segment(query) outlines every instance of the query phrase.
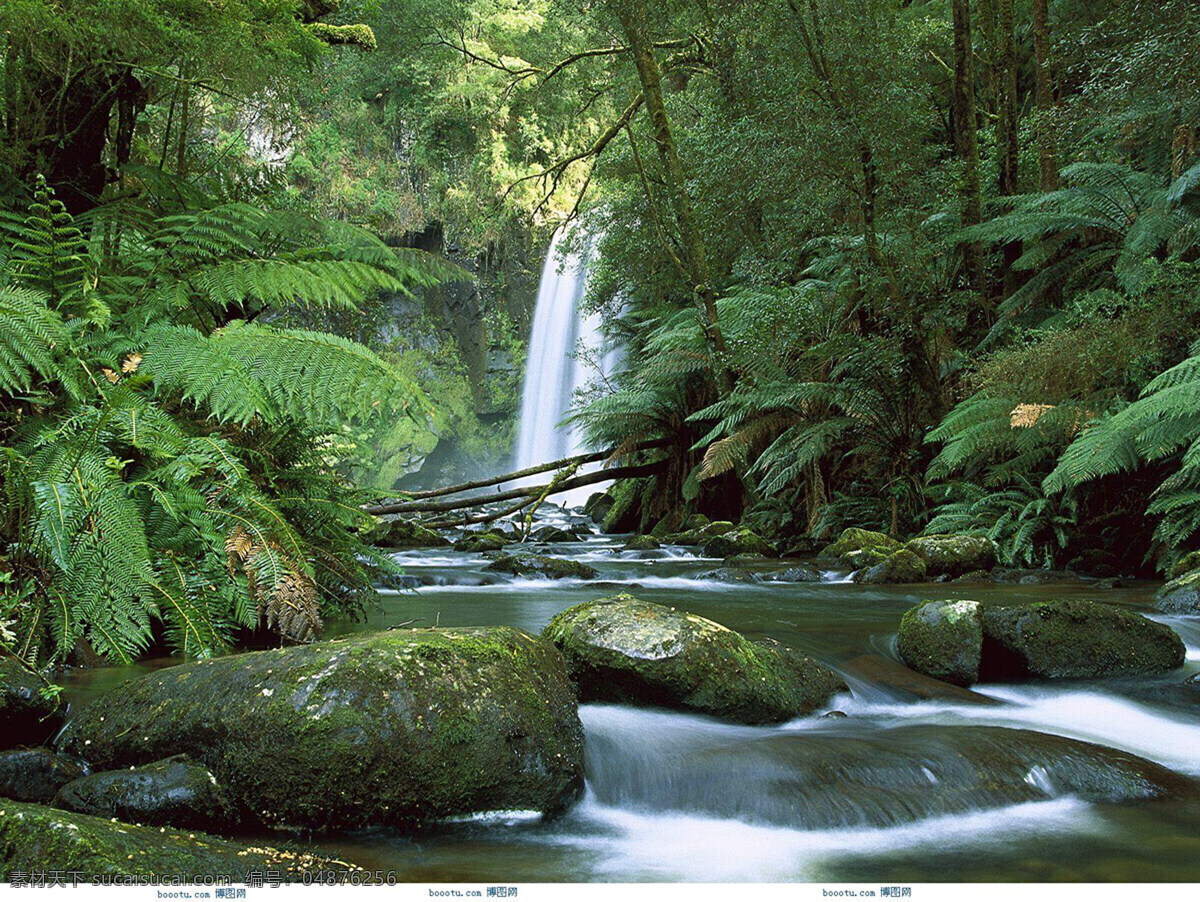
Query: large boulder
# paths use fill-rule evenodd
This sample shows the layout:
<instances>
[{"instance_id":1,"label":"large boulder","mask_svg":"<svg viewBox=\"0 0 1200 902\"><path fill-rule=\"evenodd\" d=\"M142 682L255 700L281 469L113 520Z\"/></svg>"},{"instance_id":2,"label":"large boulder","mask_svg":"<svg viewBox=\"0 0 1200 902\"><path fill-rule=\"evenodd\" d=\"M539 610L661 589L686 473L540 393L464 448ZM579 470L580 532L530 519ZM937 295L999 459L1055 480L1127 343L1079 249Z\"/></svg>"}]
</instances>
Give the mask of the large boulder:
<instances>
[{"instance_id":1,"label":"large boulder","mask_svg":"<svg viewBox=\"0 0 1200 902\"><path fill-rule=\"evenodd\" d=\"M903 614L898 635L898 652L902 660L912 669L933 678L960 686L969 686L978 681L983 640L982 621L979 602L965 600L953 601L929 601Z\"/></svg>"},{"instance_id":2,"label":"large boulder","mask_svg":"<svg viewBox=\"0 0 1200 902\"><path fill-rule=\"evenodd\" d=\"M680 709L745 723L781 722L811 712L825 704L831 696L847 687L832 670L790 649L774 643L756 643L719 624L693 614L621 595L575 606L553 617L542 634L561 650L583 701L616 701Z\"/></svg>"},{"instance_id":3,"label":"large boulder","mask_svg":"<svg viewBox=\"0 0 1200 902\"><path fill-rule=\"evenodd\" d=\"M273 827L323 829L414 823L482 811L516 809L556 812L573 801L582 786L582 733L572 688L559 654L548 644L509 627L395 630L181 665L130 680L79 711L65 727L59 744L104 770L139 765L182 753L206 765L246 816Z\"/></svg>"},{"instance_id":4,"label":"large boulder","mask_svg":"<svg viewBox=\"0 0 1200 902\"><path fill-rule=\"evenodd\" d=\"M1165 613L1191 615L1200 615L1200 569L1184 573L1167 582L1160 590L1157 596L1156 608Z\"/></svg>"},{"instance_id":5,"label":"large boulder","mask_svg":"<svg viewBox=\"0 0 1200 902\"><path fill-rule=\"evenodd\" d=\"M14 657L0 657L0 749L24 745L38 745L53 735L62 724L61 710L56 698L45 690L48 684Z\"/></svg>"},{"instance_id":6,"label":"large boulder","mask_svg":"<svg viewBox=\"0 0 1200 902\"><path fill-rule=\"evenodd\" d=\"M705 556L723 558L735 555L749 555L765 557L776 555L776 548L752 530L745 527L739 527L708 539L703 544L703 552Z\"/></svg>"},{"instance_id":7,"label":"large boulder","mask_svg":"<svg viewBox=\"0 0 1200 902\"><path fill-rule=\"evenodd\" d=\"M736 526L730 521L711 521L675 534L665 539L669 544L688 546L701 546L716 538L734 530Z\"/></svg>"},{"instance_id":8,"label":"large boulder","mask_svg":"<svg viewBox=\"0 0 1200 902\"><path fill-rule=\"evenodd\" d=\"M440 534L418 523L401 519L380 520L369 534L372 544L387 548L406 549L450 546L450 542Z\"/></svg>"},{"instance_id":9,"label":"large boulder","mask_svg":"<svg viewBox=\"0 0 1200 902\"><path fill-rule=\"evenodd\" d=\"M929 577L958 577L971 572L990 570L996 563L996 549L993 541L985 536L947 535L934 535L909 540L906 548L924 560Z\"/></svg>"},{"instance_id":10,"label":"large boulder","mask_svg":"<svg viewBox=\"0 0 1200 902\"><path fill-rule=\"evenodd\" d=\"M902 549L884 561L856 573L854 581L869 585L917 583L927 579L927 566L924 559L908 549Z\"/></svg>"},{"instance_id":11,"label":"large boulder","mask_svg":"<svg viewBox=\"0 0 1200 902\"><path fill-rule=\"evenodd\" d=\"M876 565L883 562L904 547L900 542L884 534L859 528L852 527L844 530L836 541L826 546L817 556L820 561L853 570Z\"/></svg>"},{"instance_id":12,"label":"large boulder","mask_svg":"<svg viewBox=\"0 0 1200 902\"><path fill-rule=\"evenodd\" d=\"M549 579L559 579L572 578L585 580L594 579L598 574L594 567L580 562L544 555L526 554L503 555L484 568L488 571L509 573L513 575Z\"/></svg>"},{"instance_id":13,"label":"large boulder","mask_svg":"<svg viewBox=\"0 0 1200 902\"><path fill-rule=\"evenodd\" d=\"M56 754L45 748L11 750L0 753L0 797L28 802L50 802L60 787L85 775L86 770L78 761Z\"/></svg>"},{"instance_id":14,"label":"large boulder","mask_svg":"<svg viewBox=\"0 0 1200 902\"><path fill-rule=\"evenodd\" d=\"M639 535L633 537L622 546L622 551L649 551L661 548L660 542L651 536L643 535Z\"/></svg>"},{"instance_id":15,"label":"large boulder","mask_svg":"<svg viewBox=\"0 0 1200 902\"><path fill-rule=\"evenodd\" d=\"M284 881L317 881L361 868L304 852L231 842L203 834L132 825L111 820L30 804L0 800L0 880L11 880L15 872L53 871L78 872L86 883L103 876L170 878L189 883L220 877L243 883L253 874L278 873Z\"/></svg>"},{"instance_id":16,"label":"large boulder","mask_svg":"<svg viewBox=\"0 0 1200 902\"><path fill-rule=\"evenodd\" d=\"M802 565L798 565L766 574L765 579L769 581L786 582L821 582L821 573L814 568Z\"/></svg>"},{"instance_id":17,"label":"large boulder","mask_svg":"<svg viewBox=\"0 0 1200 902\"><path fill-rule=\"evenodd\" d=\"M982 679L1043 678L1086 678L1159 673L1181 666L1185 659L1185 644L1171 628L1134 612L1089 601L1068 600L1044 602L1015 607L985 607L982 611L984 642L980 673Z\"/></svg>"},{"instance_id":18,"label":"large boulder","mask_svg":"<svg viewBox=\"0 0 1200 902\"><path fill-rule=\"evenodd\" d=\"M1166 672L1183 664L1185 651L1182 640L1168 627L1133 612L1090 601L1068 600L1018 605L984 605L971 601L928 602L903 615L898 638L898 653L909 667L936 678L966 686L978 680L1093 678Z\"/></svg>"},{"instance_id":19,"label":"large boulder","mask_svg":"<svg viewBox=\"0 0 1200 902\"><path fill-rule=\"evenodd\" d=\"M583 507L583 512L596 524L602 523L615 503L613 495L608 492L596 492L589 496Z\"/></svg>"},{"instance_id":20,"label":"large boulder","mask_svg":"<svg viewBox=\"0 0 1200 902\"><path fill-rule=\"evenodd\" d=\"M540 528L533 532L531 537L533 541L540 543L570 543L582 541L577 534L556 526L549 525Z\"/></svg>"},{"instance_id":21,"label":"large boulder","mask_svg":"<svg viewBox=\"0 0 1200 902\"><path fill-rule=\"evenodd\" d=\"M68 810L142 824L211 829L224 833L237 822L236 812L214 775L205 767L181 755L143 766L97 773L81 777L61 787L54 800L54 806Z\"/></svg>"}]
</instances>

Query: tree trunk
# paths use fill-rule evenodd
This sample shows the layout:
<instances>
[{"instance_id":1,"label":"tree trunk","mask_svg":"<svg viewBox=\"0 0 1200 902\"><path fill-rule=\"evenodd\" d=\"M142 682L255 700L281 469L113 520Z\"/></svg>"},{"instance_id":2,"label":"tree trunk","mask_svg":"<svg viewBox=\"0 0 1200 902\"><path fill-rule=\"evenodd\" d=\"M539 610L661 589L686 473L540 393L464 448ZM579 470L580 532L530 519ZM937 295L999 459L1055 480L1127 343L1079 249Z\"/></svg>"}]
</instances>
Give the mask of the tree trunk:
<instances>
[{"instance_id":1,"label":"tree trunk","mask_svg":"<svg viewBox=\"0 0 1200 902\"><path fill-rule=\"evenodd\" d=\"M680 242L702 328L714 360L718 380L726 393L732 389L733 377L729 367L728 355L716 308L716 292L711 280L705 243L699 229L684 170L672 132L662 91L661 72L649 35L644 0L617 0L617 11L637 68L647 112L650 118L654 140L663 169L680 236Z\"/></svg>"},{"instance_id":2,"label":"tree trunk","mask_svg":"<svg viewBox=\"0 0 1200 902\"><path fill-rule=\"evenodd\" d=\"M1035 51L1036 98L1038 113L1037 137L1039 157L1040 185L1042 191L1058 190L1059 182L1057 156L1057 142L1052 115L1054 103L1050 54L1050 39L1048 17L1048 0L1033 0L1033 28Z\"/></svg>"},{"instance_id":3,"label":"tree trunk","mask_svg":"<svg viewBox=\"0 0 1200 902\"><path fill-rule=\"evenodd\" d=\"M954 40L954 78L953 101L955 124L955 149L963 167L959 188L962 224L967 227L977 225L981 219L981 194L974 80L973 52L969 0L952 0ZM977 291L981 285L981 252L977 242L968 242L963 246L963 260L969 286Z\"/></svg>"},{"instance_id":4,"label":"tree trunk","mask_svg":"<svg viewBox=\"0 0 1200 902\"><path fill-rule=\"evenodd\" d=\"M1014 0L999 0L998 19L999 70L1000 92L997 140L1000 157L999 193L1003 198L1019 194L1018 80L1017 58L1015 46L1015 27ZM1010 242L1003 247L1003 269L999 287L1002 297L1011 294L1015 287L1014 266L1022 251L1020 242Z\"/></svg>"}]
</instances>

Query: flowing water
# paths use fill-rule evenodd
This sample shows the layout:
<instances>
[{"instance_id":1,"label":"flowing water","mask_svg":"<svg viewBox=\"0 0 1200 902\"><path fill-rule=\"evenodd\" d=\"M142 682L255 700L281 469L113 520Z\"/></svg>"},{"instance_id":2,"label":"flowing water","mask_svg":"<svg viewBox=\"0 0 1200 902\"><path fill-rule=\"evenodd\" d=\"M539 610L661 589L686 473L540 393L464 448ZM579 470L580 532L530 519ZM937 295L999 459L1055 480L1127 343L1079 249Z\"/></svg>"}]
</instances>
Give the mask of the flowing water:
<instances>
[{"instance_id":1,"label":"flowing water","mask_svg":"<svg viewBox=\"0 0 1200 902\"><path fill-rule=\"evenodd\" d=\"M1171 801L1139 798L1141 773L1131 773L1127 753L1135 753L1189 778L1200 777L1200 688L1183 682L1200 668L1200 619L1159 617L1185 636L1189 657L1184 669L1161 676L1106 681L980 686L977 692L922 699L895 675L894 635L902 612L925 597L1032 599L1055 597L1094 598L1144 611L1152 596L1152 585L1097 591L1081 580L1039 585L861 587L829 574L822 583L727 584L696 578L715 564L680 548L637 554L619 551L619 539L597 536L547 550L591 563L600 571L599 584L516 579L485 572L485 558L444 550L400 553L416 589L384 595L366 623L334 625L332 632L378 628L416 619L418 626L513 625L536 633L556 611L619 590L709 616L754 638L772 636L843 670L852 689L829 705L847 717L812 716L774 727L742 727L692 715L614 705L585 705L587 792L566 816L547 822L529 812L483 815L413 837L382 830L318 839L321 847L372 869L397 870L402 880L500 882L626 880L908 882L935 880L1200 880L1200 803L1165 770L1149 775L1170 785ZM130 674L128 669L76 673L71 693L79 700ZM1108 748L1097 750L1039 734L1089 741Z\"/></svg>"}]
</instances>

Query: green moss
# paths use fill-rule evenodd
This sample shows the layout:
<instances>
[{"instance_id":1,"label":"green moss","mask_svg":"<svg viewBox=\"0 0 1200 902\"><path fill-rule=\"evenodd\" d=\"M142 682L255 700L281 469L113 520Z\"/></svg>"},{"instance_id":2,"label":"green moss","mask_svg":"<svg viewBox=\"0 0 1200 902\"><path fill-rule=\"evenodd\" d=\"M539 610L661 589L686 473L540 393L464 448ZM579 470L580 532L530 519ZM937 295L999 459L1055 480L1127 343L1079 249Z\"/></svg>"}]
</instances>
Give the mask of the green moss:
<instances>
[{"instance_id":1,"label":"green moss","mask_svg":"<svg viewBox=\"0 0 1200 902\"><path fill-rule=\"evenodd\" d=\"M860 572L860 576L856 575L856 581L866 584L898 584L923 582L927 577L927 570L925 560L908 549L902 549L884 561Z\"/></svg>"},{"instance_id":2,"label":"green moss","mask_svg":"<svg viewBox=\"0 0 1200 902\"><path fill-rule=\"evenodd\" d=\"M870 567L883 562L903 548L902 544L884 534L859 528L852 527L843 531L837 540L824 548L819 555L820 560L851 569Z\"/></svg>"},{"instance_id":3,"label":"green moss","mask_svg":"<svg viewBox=\"0 0 1200 902\"><path fill-rule=\"evenodd\" d=\"M845 686L835 674L816 662L775 643L755 643L717 623L689 613L641 601L627 594L578 605L554 617L542 634L560 649L583 700L620 701L684 709L746 723L779 722L813 711Z\"/></svg>"},{"instance_id":4,"label":"green moss","mask_svg":"<svg viewBox=\"0 0 1200 902\"><path fill-rule=\"evenodd\" d=\"M557 810L574 798L582 778L582 736L574 696L560 656L546 643L509 628L393 631L183 665L130 681L83 710L65 727L62 746L104 768L127 767L182 752L205 764L252 819L274 826L324 828L397 824L495 809Z\"/></svg>"},{"instance_id":5,"label":"green moss","mask_svg":"<svg viewBox=\"0 0 1200 902\"><path fill-rule=\"evenodd\" d=\"M243 882L251 872L277 871L287 880L296 880L305 874L359 869L353 866L307 853L266 847L249 847L203 834L137 826L41 806L0 800L0 879L9 880L15 871L50 870L77 871L89 876L138 875L176 878L189 881L199 878L220 876Z\"/></svg>"},{"instance_id":6,"label":"green moss","mask_svg":"<svg viewBox=\"0 0 1200 902\"><path fill-rule=\"evenodd\" d=\"M962 686L969 686L978 681L983 641L982 622L979 602L963 601L930 601L908 611L902 616L897 643L898 653L907 666L931 677Z\"/></svg>"},{"instance_id":7,"label":"green moss","mask_svg":"<svg viewBox=\"0 0 1200 902\"><path fill-rule=\"evenodd\" d=\"M477 553L501 550L509 543L509 539L495 531L483 531L468 534L454 544L454 550Z\"/></svg>"},{"instance_id":8,"label":"green moss","mask_svg":"<svg viewBox=\"0 0 1200 902\"><path fill-rule=\"evenodd\" d=\"M503 555L483 569L490 571L509 573L513 575L542 577L552 579L572 578L586 580L593 579L599 574L593 567L583 563L550 556L527 554Z\"/></svg>"},{"instance_id":9,"label":"green moss","mask_svg":"<svg viewBox=\"0 0 1200 902\"><path fill-rule=\"evenodd\" d=\"M1200 614L1200 569L1195 569L1177 576L1163 586L1158 593L1156 606L1159 610L1169 613L1191 615Z\"/></svg>"},{"instance_id":10,"label":"green moss","mask_svg":"<svg viewBox=\"0 0 1200 902\"><path fill-rule=\"evenodd\" d=\"M925 560L929 576L957 577L972 572L990 570L996 563L996 549L991 539L983 536L951 535L937 535L915 538L905 547Z\"/></svg>"},{"instance_id":11,"label":"green moss","mask_svg":"<svg viewBox=\"0 0 1200 902\"><path fill-rule=\"evenodd\" d=\"M723 558L740 554L766 557L775 555L776 548L752 530L745 527L739 527L706 540L702 549L706 556Z\"/></svg>"}]
</instances>

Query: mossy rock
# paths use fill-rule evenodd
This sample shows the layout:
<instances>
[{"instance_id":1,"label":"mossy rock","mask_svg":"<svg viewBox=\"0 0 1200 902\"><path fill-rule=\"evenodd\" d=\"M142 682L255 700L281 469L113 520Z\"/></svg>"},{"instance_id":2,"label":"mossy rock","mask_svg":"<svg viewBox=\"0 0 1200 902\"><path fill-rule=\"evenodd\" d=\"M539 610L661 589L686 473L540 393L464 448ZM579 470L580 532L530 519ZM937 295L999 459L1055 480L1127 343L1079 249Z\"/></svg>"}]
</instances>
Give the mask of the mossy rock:
<instances>
[{"instance_id":1,"label":"mossy rock","mask_svg":"<svg viewBox=\"0 0 1200 902\"><path fill-rule=\"evenodd\" d=\"M869 585L917 583L927 580L927 567L924 559L908 549L902 549L883 562L856 573L854 581Z\"/></svg>"},{"instance_id":2,"label":"mossy rock","mask_svg":"<svg viewBox=\"0 0 1200 902\"><path fill-rule=\"evenodd\" d=\"M369 540L375 545L388 548L405 549L439 547L450 546L450 541L437 532L415 522L401 519L393 520L380 520L376 527L369 532Z\"/></svg>"},{"instance_id":3,"label":"mossy rock","mask_svg":"<svg viewBox=\"0 0 1200 902\"><path fill-rule=\"evenodd\" d=\"M456 551L478 553L501 550L511 542L510 538L498 532L489 530L471 533L459 539L453 546Z\"/></svg>"},{"instance_id":4,"label":"mossy rock","mask_svg":"<svg viewBox=\"0 0 1200 902\"><path fill-rule=\"evenodd\" d=\"M1186 652L1182 640L1168 627L1133 612L1091 601L1065 600L1019 605L985 605L972 601L929 602L907 612L902 619L898 637L898 652L908 666L929 676L965 686L978 680L989 681L1035 679L1094 678L1161 673L1181 666Z\"/></svg>"},{"instance_id":5,"label":"mossy rock","mask_svg":"<svg viewBox=\"0 0 1200 902\"><path fill-rule=\"evenodd\" d=\"M531 538L535 541L541 543L568 543L579 542L580 538L576 534L564 529L554 526L545 526L533 532Z\"/></svg>"},{"instance_id":6,"label":"mossy rock","mask_svg":"<svg viewBox=\"0 0 1200 902\"><path fill-rule=\"evenodd\" d=\"M536 578L555 579L575 578L585 580L593 579L599 575L595 568L580 562L544 555L526 554L502 555L483 569L488 571L509 573L518 576L527 576Z\"/></svg>"},{"instance_id":7,"label":"mossy rock","mask_svg":"<svg viewBox=\"0 0 1200 902\"><path fill-rule=\"evenodd\" d=\"M980 667L980 679L1061 678L1092 678L1163 673L1183 665L1186 646L1171 628L1133 612L1091 601L1063 600L1008 607L985 607L982 612L984 643Z\"/></svg>"},{"instance_id":8,"label":"mossy rock","mask_svg":"<svg viewBox=\"0 0 1200 902\"><path fill-rule=\"evenodd\" d=\"M589 496L583 507L583 511L596 525L603 522L615 502L613 495L608 492L596 492Z\"/></svg>"},{"instance_id":9,"label":"mossy rock","mask_svg":"<svg viewBox=\"0 0 1200 902\"><path fill-rule=\"evenodd\" d=\"M907 666L930 677L960 686L969 686L978 681L983 640L982 621L979 602L965 600L953 601L929 601L903 614L898 634L897 651Z\"/></svg>"},{"instance_id":10,"label":"mossy rock","mask_svg":"<svg viewBox=\"0 0 1200 902\"><path fill-rule=\"evenodd\" d=\"M228 832L237 822L235 809L213 774L206 767L183 756L176 756L144 766L103 772L82 776L60 788L54 801L56 807L80 813L157 826L193 827Z\"/></svg>"},{"instance_id":11,"label":"mossy rock","mask_svg":"<svg viewBox=\"0 0 1200 902\"><path fill-rule=\"evenodd\" d=\"M658 540L650 536L641 535L631 538L621 549L625 551L644 551L655 550L662 548Z\"/></svg>"},{"instance_id":12,"label":"mossy rock","mask_svg":"<svg viewBox=\"0 0 1200 902\"><path fill-rule=\"evenodd\" d=\"M698 574L695 578L699 580L704 580L738 584L756 584L763 581L762 576L749 570L737 567L721 567Z\"/></svg>"},{"instance_id":13,"label":"mossy rock","mask_svg":"<svg viewBox=\"0 0 1200 902\"><path fill-rule=\"evenodd\" d=\"M1173 580L1185 575L1193 571L1200 571L1200 550L1187 553L1180 558L1172 567L1168 575L1169 579Z\"/></svg>"},{"instance_id":14,"label":"mossy rock","mask_svg":"<svg viewBox=\"0 0 1200 902\"><path fill-rule=\"evenodd\" d=\"M688 546L702 546L711 540L735 529L735 525L730 521L712 521L702 526L679 533L669 537L669 544Z\"/></svg>"},{"instance_id":15,"label":"mossy rock","mask_svg":"<svg viewBox=\"0 0 1200 902\"><path fill-rule=\"evenodd\" d=\"M702 529L707 526L712 522L708 517L701 513L694 513L685 518L682 525L683 530L688 531Z\"/></svg>"},{"instance_id":16,"label":"mossy rock","mask_svg":"<svg viewBox=\"0 0 1200 902\"><path fill-rule=\"evenodd\" d=\"M756 643L719 624L690 613L643 601L626 594L573 606L552 619L542 634L561 650L583 701L613 701L678 709L749 724L780 722L815 711L846 686L830 668L776 643Z\"/></svg>"},{"instance_id":17,"label":"mossy rock","mask_svg":"<svg viewBox=\"0 0 1200 902\"><path fill-rule=\"evenodd\" d=\"M80 872L87 883L100 876L147 876L193 882L220 876L242 883L253 873L278 872L285 881L301 881L306 876L362 870L344 862L316 856L307 852L256 846L252 847L203 834L132 825L27 803L0 800L0 880L10 880L15 872L52 871Z\"/></svg>"},{"instance_id":18,"label":"mossy rock","mask_svg":"<svg viewBox=\"0 0 1200 902\"><path fill-rule=\"evenodd\" d=\"M86 769L76 760L56 754L45 748L19 749L0 752L0 797L19 801L44 803L51 801L62 786L85 775Z\"/></svg>"},{"instance_id":19,"label":"mossy rock","mask_svg":"<svg viewBox=\"0 0 1200 902\"><path fill-rule=\"evenodd\" d=\"M396 630L180 665L128 681L74 714L60 738L61 747L104 770L143 764L182 753L206 765L247 817L273 827L315 830L408 824L491 810L559 811L576 797L582 786L582 731L573 692L560 656L549 644L510 627Z\"/></svg>"},{"instance_id":20,"label":"mossy rock","mask_svg":"<svg viewBox=\"0 0 1200 902\"><path fill-rule=\"evenodd\" d=\"M811 567L799 565L782 570L769 573L765 578L770 581L804 583L814 583L822 581L820 572Z\"/></svg>"},{"instance_id":21,"label":"mossy rock","mask_svg":"<svg viewBox=\"0 0 1200 902\"><path fill-rule=\"evenodd\" d=\"M1156 608L1165 613L1189 615L1200 615L1200 568L1183 574L1166 583L1157 594Z\"/></svg>"},{"instance_id":22,"label":"mossy rock","mask_svg":"<svg viewBox=\"0 0 1200 902\"><path fill-rule=\"evenodd\" d=\"M904 547L901 543L882 533L852 527L844 530L836 541L826 546L818 555L819 560L853 570L870 567L883 562Z\"/></svg>"},{"instance_id":23,"label":"mossy rock","mask_svg":"<svg viewBox=\"0 0 1200 902\"><path fill-rule=\"evenodd\" d=\"M57 702L43 693L47 684L15 657L0 657L0 747L5 748L26 745L38 745L53 736L62 725L62 712Z\"/></svg>"},{"instance_id":24,"label":"mossy rock","mask_svg":"<svg viewBox=\"0 0 1200 902\"><path fill-rule=\"evenodd\" d=\"M773 545L747 527L738 527L706 540L703 545L704 556L725 558L735 555L754 555L764 557L775 556L776 550Z\"/></svg>"},{"instance_id":25,"label":"mossy rock","mask_svg":"<svg viewBox=\"0 0 1200 902\"><path fill-rule=\"evenodd\" d=\"M975 571L988 571L996 564L996 550L994 542L985 536L949 535L935 535L916 538L909 541L906 548L921 557L925 562L929 577L944 577L954 578Z\"/></svg>"}]
</instances>

